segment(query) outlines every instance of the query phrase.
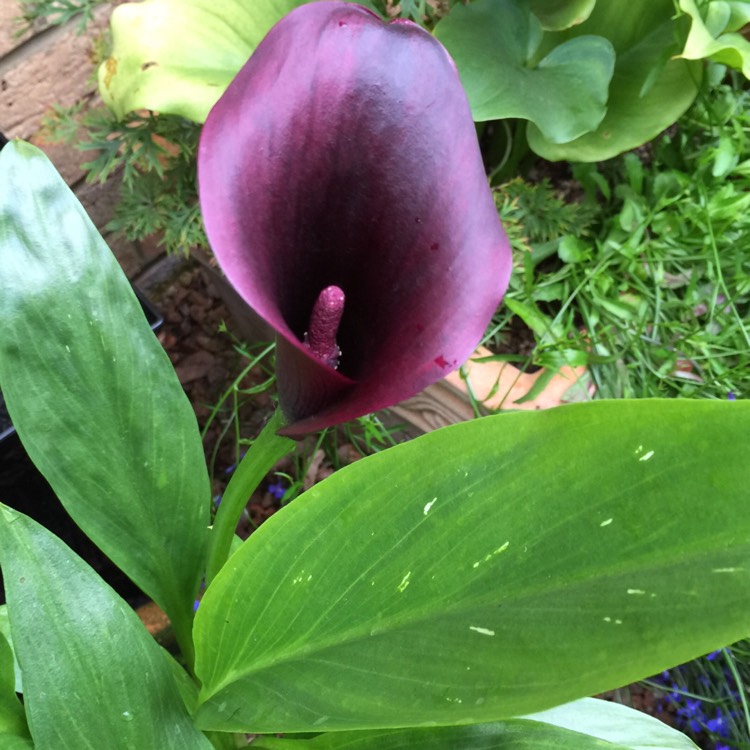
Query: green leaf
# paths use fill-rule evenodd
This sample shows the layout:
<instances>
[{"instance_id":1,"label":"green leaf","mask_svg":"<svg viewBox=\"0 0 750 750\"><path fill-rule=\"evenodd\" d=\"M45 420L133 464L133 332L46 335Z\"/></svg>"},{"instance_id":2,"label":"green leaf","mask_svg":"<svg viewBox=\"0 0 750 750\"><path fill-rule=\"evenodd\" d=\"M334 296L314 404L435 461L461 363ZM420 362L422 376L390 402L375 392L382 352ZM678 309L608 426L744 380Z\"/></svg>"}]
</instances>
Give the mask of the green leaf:
<instances>
[{"instance_id":1,"label":"green leaf","mask_svg":"<svg viewBox=\"0 0 750 750\"><path fill-rule=\"evenodd\" d=\"M3 750L34 750L34 746L32 742L29 738L18 735L0 734L0 747Z\"/></svg>"},{"instance_id":2,"label":"green leaf","mask_svg":"<svg viewBox=\"0 0 750 750\"><path fill-rule=\"evenodd\" d=\"M255 732L340 730L491 721L539 710L640 679L746 636L750 625L750 516L745 512L750 471L745 452L750 402L639 401L605 401L489 417L440 430L366 459L335 473L268 520L231 558L205 594L196 619L196 671L203 684L196 722L204 728Z\"/></svg>"},{"instance_id":3,"label":"green leaf","mask_svg":"<svg viewBox=\"0 0 750 750\"><path fill-rule=\"evenodd\" d=\"M552 49L537 63L533 64L542 36L542 26L522 0L479 0L468 5L457 5L436 27L435 34L455 60L476 121L509 118L522 118L534 122L551 142L563 143L595 129L604 116L607 102L607 89L614 67L614 52L610 43L600 36L585 36L566 41Z\"/></svg>"},{"instance_id":4,"label":"green leaf","mask_svg":"<svg viewBox=\"0 0 750 750\"><path fill-rule=\"evenodd\" d=\"M697 94L702 74L702 64L681 59L673 59L680 51L680 39L684 39L681 25L673 20L674 9L673 0L608 0L598 2L587 21L571 29L545 35L543 50L586 34L601 35L611 42L616 52L616 62L609 90L606 115L595 130L568 143L559 143L531 122L527 129L528 142L533 151L548 160L601 161L643 144L673 123L687 110Z\"/></svg>"},{"instance_id":5,"label":"green leaf","mask_svg":"<svg viewBox=\"0 0 750 750\"><path fill-rule=\"evenodd\" d=\"M16 694L15 681L14 654L8 641L2 632L0 632L0 747L3 747L2 742L4 735L10 735L19 737L28 736L28 731L23 707Z\"/></svg>"},{"instance_id":6,"label":"green leaf","mask_svg":"<svg viewBox=\"0 0 750 750\"><path fill-rule=\"evenodd\" d=\"M307 741L258 737L252 745L258 750L292 750L296 747L302 750L420 750L572 750L659 750L696 750L696 745L683 734L652 717L621 705L594 699L583 699L542 713L501 722L468 726L326 733Z\"/></svg>"},{"instance_id":7,"label":"green leaf","mask_svg":"<svg viewBox=\"0 0 750 750\"><path fill-rule=\"evenodd\" d=\"M750 78L750 42L740 33L734 33L750 20L750 3L735 3L734 7L739 11L739 5L745 5L745 11L739 19L733 18L729 3L722 0L709 2L703 6L703 14L694 0L679 0L679 8L691 18L691 28L680 57L691 60L699 60L708 58L741 71L746 78Z\"/></svg>"},{"instance_id":8,"label":"green leaf","mask_svg":"<svg viewBox=\"0 0 750 750\"><path fill-rule=\"evenodd\" d=\"M631 750L689 750L698 748L688 737L649 715L616 703L590 698L586 698L525 717L525 718L578 732L605 741L604 747L610 747L609 743Z\"/></svg>"},{"instance_id":9,"label":"green leaf","mask_svg":"<svg viewBox=\"0 0 750 750\"><path fill-rule=\"evenodd\" d=\"M190 649L193 603L203 570L209 514L210 488L196 419L167 356L151 330L125 276L78 201L40 150L15 140L0 152L0 345L0 382L7 407L25 448L77 524L123 570L169 614L183 649Z\"/></svg>"},{"instance_id":10,"label":"green leaf","mask_svg":"<svg viewBox=\"0 0 750 750\"><path fill-rule=\"evenodd\" d=\"M532 12L540 21L544 30L561 30L581 23L587 19L593 10L596 0L531 0L530 5Z\"/></svg>"},{"instance_id":11,"label":"green leaf","mask_svg":"<svg viewBox=\"0 0 750 750\"><path fill-rule=\"evenodd\" d=\"M179 115L202 124L210 110L271 27L291 10L311 0L147 0L143 2L122 4L113 11L111 22L113 46L111 55L99 68L99 92L106 103L119 118L131 111L143 109Z\"/></svg>"},{"instance_id":12,"label":"green leaf","mask_svg":"<svg viewBox=\"0 0 750 750\"><path fill-rule=\"evenodd\" d=\"M211 750L210 742L194 727L181 698L168 662L133 610L59 539L29 518L0 503L0 554L14 644L24 676L24 697L31 734L37 747L59 750L158 748L162 750Z\"/></svg>"},{"instance_id":13,"label":"green leaf","mask_svg":"<svg viewBox=\"0 0 750 750\"><path fill-rule=\"evenodd\" d=\"M14 692L22 694L23 690L20 669L18 665L13 646L10 630L10 625L7 610L7 605L4 604L0 606L0 637L4 639L8 645L13 655L14 685Z\"/></svg>"}]
</instances>

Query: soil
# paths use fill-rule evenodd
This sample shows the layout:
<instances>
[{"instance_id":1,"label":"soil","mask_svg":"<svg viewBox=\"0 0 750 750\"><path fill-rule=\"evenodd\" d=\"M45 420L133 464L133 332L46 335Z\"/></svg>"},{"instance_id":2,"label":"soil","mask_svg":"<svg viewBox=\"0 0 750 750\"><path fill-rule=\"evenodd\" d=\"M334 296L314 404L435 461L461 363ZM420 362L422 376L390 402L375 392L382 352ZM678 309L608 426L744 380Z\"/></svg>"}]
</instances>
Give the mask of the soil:
<instances>
[{"instance_id":1,"label":"soil","mask_svg":"<svg viewBox=\"0 0 750 750\"><path fill-rule=\"evenodd\" d=\"M230 397L212 421L211 416L216 406L249 362L240 352L240 327L227 306L218 287L216 273L194 259L169 257L161 260L138 280L138 286L147 294L165 319L157 335L174 366L179 379L193 407L201 430L211 421L204 437L204 446L212 477L212 494L216 502L220 498L237 462L238 447L234 435L238 433L243 440L252 439L258 434L275 409L271 397L273 389L244 397L241 392L256 389L268 379L268 372L258 365L237 383L239 397L235 424L235 405ZM282 499L268 489L279 482L276 473L295 474L294 457L284 457L249 499L246 513L237 532L243 539L282 506ZM308 487L333 472L333 467L319 450L306 461L308 468L302 483ZM298 450L303 454L311 448L304 442Z\"/></svg>"}]
</instances>

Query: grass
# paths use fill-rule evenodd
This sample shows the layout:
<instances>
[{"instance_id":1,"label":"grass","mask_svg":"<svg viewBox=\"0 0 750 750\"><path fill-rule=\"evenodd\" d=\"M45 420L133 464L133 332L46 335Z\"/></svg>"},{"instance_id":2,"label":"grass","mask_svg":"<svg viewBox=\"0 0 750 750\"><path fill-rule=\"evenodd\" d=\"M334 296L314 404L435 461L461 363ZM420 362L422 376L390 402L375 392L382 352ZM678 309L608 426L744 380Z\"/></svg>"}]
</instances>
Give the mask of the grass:
<instances>
[{"instance_id":1,"label":"grass","mask_svg":"<svg viewBox=\"0 0 750 750\"><path fill-rule=\"evenodd\" d=\"M645 683L661 697L657 709L673 716L675 725L690 736L702 747L714 750L748 750L750 746L750 709L747 698L750 681L750 641L744 640L731 647L718 650L696 660L661 673Z\"/></svg>"},{"instance_id":2,"label":"grass","mask_svg":"<svg viewBox=\"0 0 750 750\"><path fill-rule=\"evenodd\" d=\"M555 369L563 364L587 365L599 398L687 397L720 398L747 395L750 358L750 325L748 321L750 294L750 123L748 88L724 82L705 93L674 129L645 148L599 165L573 165L572 172L582 193L575 202L565 202L551 192L550 184L513 181L498 189L498 206L514 248L515 268L505 306L497 314L487 336L488 344L499 347L514 315L529 327L535 346L524 364Z\"/></svg>"}]
</instances>

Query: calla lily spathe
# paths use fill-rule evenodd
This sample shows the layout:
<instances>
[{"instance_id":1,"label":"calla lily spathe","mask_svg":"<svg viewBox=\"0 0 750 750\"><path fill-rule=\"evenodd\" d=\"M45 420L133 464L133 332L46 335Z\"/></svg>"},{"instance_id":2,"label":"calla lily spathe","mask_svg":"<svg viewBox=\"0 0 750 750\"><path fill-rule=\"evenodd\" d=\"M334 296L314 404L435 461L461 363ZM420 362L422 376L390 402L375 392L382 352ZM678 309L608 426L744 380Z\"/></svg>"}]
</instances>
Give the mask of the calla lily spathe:
<instances>
[{"instance_id":1,"label":"calla lily spathe","mask_svg":"<svg viewBox=\"0 0 750 750\"><path fill-rule=\"evenodd\" d=\"M317 2L298 7L273 27L210 113L203 130L198 157L200 199L209 241L223 271L248 304L277 332L277 379L281 406L288 423L282 432L294 437L360 416L407 398L459 366L470 355L507 287L511 264L510 251L487 184L469 107L452 60L437 40L415 24L402 20L386 23L365 8L341 2ZM322 304L328 319L341 320L335 335L335 358L322 355L309 345L316 336L314 310Z\"/></svg>"}]
</instances>

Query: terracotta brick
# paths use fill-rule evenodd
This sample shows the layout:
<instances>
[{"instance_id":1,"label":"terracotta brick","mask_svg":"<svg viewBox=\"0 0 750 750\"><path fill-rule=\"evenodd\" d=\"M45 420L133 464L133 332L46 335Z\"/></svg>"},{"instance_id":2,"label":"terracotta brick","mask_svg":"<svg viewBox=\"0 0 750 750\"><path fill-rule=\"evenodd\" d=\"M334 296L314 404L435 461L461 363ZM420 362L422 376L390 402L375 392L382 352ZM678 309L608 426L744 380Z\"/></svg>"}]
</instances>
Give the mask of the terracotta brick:
<instances>
[{"instance_id":1,"label":"terracotta brick","mask_svg":"<svg viewBox=\"0 0 750 750\"><path fill-rule=\"evenodd\" d=\"M81 164L96 157L90 152L81 152L73 146L51 143L41 127L41 120L54 103L66 108L85 100L94 107L99 102L91 56L92 40L107 27L112 7L122 0L115 0L97 10L95 20L82 35L77 33L78 22L74 21L66 26L43 28L43 24L38 24L34 31L19 38L13 38L14 18L20 15L19 0L0 0L0 130L10 137L19 137L32 142L44 151L69 185L75 186L75 192L129 277L137 275L149 261L162 252L155 242L135 243L104 229L112 217L118 197L119 179L115 176L104 184L84 182Z\"/></svg>"},{"instance_id":2,"label":"terracotta brick","mask_svg":"<svg viewBox=\"0 0 750 750\"><path fill-rule=\"evenodd\" d=\"M75 193L96 226L101 229L112 219L115 206L119 198L119 189L120 179L115 176L103 184L97 183L82 183L76 186Z\"/></svg>"},{"instance_id":3,"label":"terracotta brick","mask_svg":"<svg viewBox=\"0 0 750 750\"><path fill-rule=\"evenodd\" d=\"M51 29L37 40L33 40L7 61L10 67L4 66L0 87L0 129L8 135L27 139L39 129L43 114L48 111L54 102L62 106L71 106L93 92L96 86L93 76L94 68L91 58L91 38L106 27L111 12L107 5L97 12L95 21L89 27L85 34L76 34L77 24Z\"/></svg>"},{"instance_id":4,"label":"terracotta brick","mask_svg":"<svg viewBox=\"0 0 750 750\"><path fill-rule=\"evenodd\" d=\"M20 36L16 36L17 32L25 25L21 23L17 23L17 19L22 16L21 3L16 0L3 0L0 3L0 59L6 56L10 51L19 46L44 27L44 23L37 22L32 29Z\"/></svg>"}]
</instances>

